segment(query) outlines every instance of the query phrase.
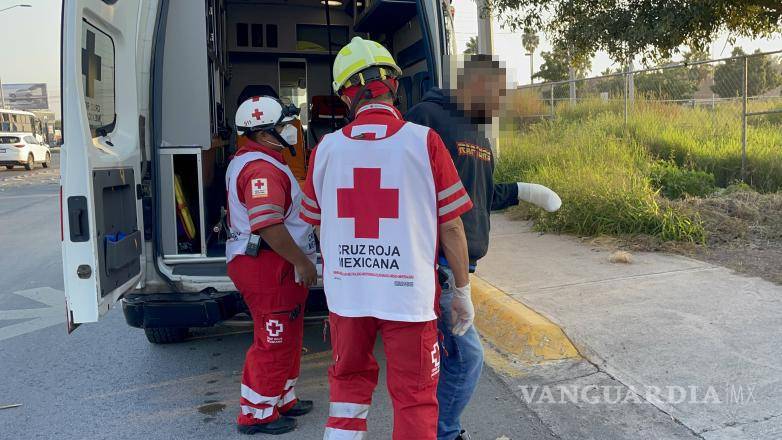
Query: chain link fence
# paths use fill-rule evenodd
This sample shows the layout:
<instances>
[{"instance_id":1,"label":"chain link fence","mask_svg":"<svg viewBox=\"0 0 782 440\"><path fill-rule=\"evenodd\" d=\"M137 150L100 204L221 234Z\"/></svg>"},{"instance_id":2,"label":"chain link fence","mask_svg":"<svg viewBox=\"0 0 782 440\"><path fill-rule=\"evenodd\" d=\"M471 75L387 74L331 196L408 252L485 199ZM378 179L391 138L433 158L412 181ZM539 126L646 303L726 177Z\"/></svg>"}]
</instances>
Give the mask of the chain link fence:
<instances>
[{"instance_id":1,"label":"chain link fence","mask_svg":"<svg viewBox=\"0 0 782 440\"><path fill-rule=\"evenodd\" d=\"M650 139L654 145L645 145L660 157L678 156L677 161L685 164L688 160L709 161L708 155L719 159L719 167L712 170L720 181L738 178L766 189L774 189L778 182L749 182L753 170L762 161L782 161L782 147L779 134L782 130L782 77L781 50L713 60L674 64L634 71L627 70L603 76L522 86L510 95L511 115L524 126L545 119L578 120L582 118L609 117L620 120L626 135L630 132L636 140ZM659 136L661 129L672 138L669 142ZM693 143L687 148L672 147L683 143ZM644 136L654 131L658 136Z\"/></svg>"}]
</instances>

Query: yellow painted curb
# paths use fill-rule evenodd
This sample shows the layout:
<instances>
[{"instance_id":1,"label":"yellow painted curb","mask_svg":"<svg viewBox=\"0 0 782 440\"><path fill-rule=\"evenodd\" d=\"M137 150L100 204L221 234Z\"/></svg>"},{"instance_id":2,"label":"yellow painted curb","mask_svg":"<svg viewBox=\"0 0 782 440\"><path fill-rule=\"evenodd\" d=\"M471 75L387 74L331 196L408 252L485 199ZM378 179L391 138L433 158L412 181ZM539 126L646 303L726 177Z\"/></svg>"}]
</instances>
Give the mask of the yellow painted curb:
<instances>
[{"instance_id":1,"label":"yellow painted curb","mask_svg":"<svg viewBox=\"0 0 782 440\"><path fill-rule=\"evenodd\" d=\"M561 328L539 314L477 276L473 276L471 283L472 296L476 311L475 324L481 335L497 348L524 361L531 362L580 358L581 356Z\"/></svg>"}]
</instances>

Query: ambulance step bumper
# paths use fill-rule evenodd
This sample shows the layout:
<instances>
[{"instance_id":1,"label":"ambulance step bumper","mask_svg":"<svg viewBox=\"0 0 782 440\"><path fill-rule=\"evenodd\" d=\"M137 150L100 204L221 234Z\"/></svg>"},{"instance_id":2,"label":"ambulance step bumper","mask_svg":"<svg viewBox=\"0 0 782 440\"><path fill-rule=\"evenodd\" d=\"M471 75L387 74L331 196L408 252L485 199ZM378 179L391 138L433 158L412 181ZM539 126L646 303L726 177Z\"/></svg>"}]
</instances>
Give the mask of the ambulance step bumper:
<instances>
[{"instance_id":1,"label":"ambulance step bumper","mask_svg":"<svg viewBox=\"0 0 782 440\"><path fill-rule=\"evenodd\" d=\"M238 292L227 292L205 291L197 293L175 293L133 294L127 295L122 301L123 312L128 325L137 328L157 328L170 327L179 328L202 327L210 327L220 322L231 318L244 308L243 302Z\"/></svg>"}]
</instances>

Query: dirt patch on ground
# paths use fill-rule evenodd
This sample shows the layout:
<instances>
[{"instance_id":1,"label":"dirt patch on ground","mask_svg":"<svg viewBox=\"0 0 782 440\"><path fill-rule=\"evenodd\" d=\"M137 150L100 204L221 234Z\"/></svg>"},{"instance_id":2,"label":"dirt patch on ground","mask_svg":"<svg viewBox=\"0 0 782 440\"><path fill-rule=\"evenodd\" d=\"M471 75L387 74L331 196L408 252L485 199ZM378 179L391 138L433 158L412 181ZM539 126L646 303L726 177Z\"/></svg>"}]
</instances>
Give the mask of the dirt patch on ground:
<instances>
[{"instance_id":1,"label":"dirt patch on ground","mask_svg":"<svg viewBox=\"0 0 782 440\"><path fill-rule=\"evenodd\" d=\"M782 285L782 193L761 194L750 190L737 190L716 195L711 197L687 199L676 203L686 210L690 210L700 216L708 233L706 246L695 246L695 257L724 266L749 275L758 276Z\"/></svg>"},{"instance_id":2,"label":"dirt patch on ground","mask_svg":"<svg viewBox=\"0 0 782 440\"><path fill-rule=\"evenodd\" d=\"M582 237L583 242L608 249L620 249L632 252L655 251L677 253L729 268L748 275L760 277L782 285L782 192L763 194L747 189L728 189L707 198L689 198L678 201L669 202L701 219L707 232L707 242L703 244L664 241L656 237L644 235ZM508 211L509 218L516 220L527 220L531 218L529 208L519 207Z\"/></svg>"},{"instance_id":3,"label":"dirt patch on ground","mask_svg":"<svg viewBox=\"0 0 782 440\"><path fill-rule=\"evenodd\" d=\"M636 251L661 251L681 254L729 268L748 275L760 277L782 285L782 193L761 194L750 190L727 191L707 198L690 198L679 201L671 202L681 209L700 217L707 232L707 240L705 244L666 242L651 236L600 237L587 239L592 244Z\"/></svg>"}]
</instances>

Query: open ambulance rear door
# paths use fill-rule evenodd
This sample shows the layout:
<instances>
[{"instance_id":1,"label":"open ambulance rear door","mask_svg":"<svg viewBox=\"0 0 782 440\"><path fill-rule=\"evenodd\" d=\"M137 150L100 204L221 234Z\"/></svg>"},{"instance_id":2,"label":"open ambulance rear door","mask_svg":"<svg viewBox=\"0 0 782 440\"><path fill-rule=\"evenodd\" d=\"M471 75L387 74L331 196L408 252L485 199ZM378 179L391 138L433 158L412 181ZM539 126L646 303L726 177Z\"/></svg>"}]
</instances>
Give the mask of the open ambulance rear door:
<instances>
[{"instance_id":1,"label":"open ambulance rear door","mask_svg":"<svg viewBox=\"0 0 782 440\"><path fill-rule=\"evenodd\" d=\"M64 144L61 153L61 200L63 271L69 332L81 323L96 322L125 293L131 290L144 278L144 240L140 182L146 128L145 115L150 57L149 45L157 9L155 1L135 0L68 0L63 2L62 43L62 99Z\"/></svg>"}]
</instances>

